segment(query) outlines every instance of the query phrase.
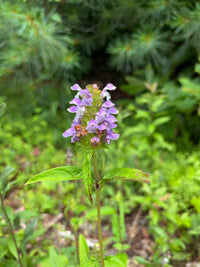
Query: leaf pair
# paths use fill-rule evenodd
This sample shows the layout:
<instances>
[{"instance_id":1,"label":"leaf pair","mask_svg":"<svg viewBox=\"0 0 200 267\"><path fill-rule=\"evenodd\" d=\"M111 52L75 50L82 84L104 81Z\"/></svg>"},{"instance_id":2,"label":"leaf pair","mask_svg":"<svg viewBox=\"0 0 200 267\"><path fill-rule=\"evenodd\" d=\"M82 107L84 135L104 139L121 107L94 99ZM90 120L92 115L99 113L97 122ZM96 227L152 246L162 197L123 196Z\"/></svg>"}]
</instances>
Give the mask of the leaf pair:
<instances>
[{"instance_id":1,"label":"leaf pair","mask_svg":"<svg viewBox=\"0 0 200 267\"><path fill-rule=\"evenodd\" d=\"M91 164L91 160L94 152L88 152L84 157L82 171L80 168L73 166L64 166L51 169L43 172L32 177L26 184L30 184L35 183L41 181L54 181L58 182L60 181L77 180L82 179L86 191L89 198L92 204L92 183ZM113 180L129 180L150 183L149 174L144 172L140 170L127 168L117 168L111 170L107 172L99 182L100 186L102 186L106 183Z\"/></svg>"}]
</instances>

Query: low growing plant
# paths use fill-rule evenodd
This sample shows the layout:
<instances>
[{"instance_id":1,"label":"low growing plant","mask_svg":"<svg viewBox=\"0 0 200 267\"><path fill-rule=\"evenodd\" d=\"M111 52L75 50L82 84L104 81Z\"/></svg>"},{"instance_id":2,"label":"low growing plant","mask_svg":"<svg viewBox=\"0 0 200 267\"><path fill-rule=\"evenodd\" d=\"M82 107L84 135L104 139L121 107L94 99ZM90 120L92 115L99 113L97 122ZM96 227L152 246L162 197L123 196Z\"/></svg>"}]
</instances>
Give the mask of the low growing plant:
<instances>
[{"instance_id":1,"label":"low growing plant","mask_svg":"<svg viewBox=\"0 0 200 267\"><path fill-rule=\"evenodd\" d=\"M75 113L75 117L70 128L63 133L63 137L71 137L71 143L79 143L84 153L82 165L82 169L75 166L64 166L51 169L32 177L26 184L30 184L42 181L51 181L82 180L89 200L93 204L93 192L96 192L96 199L97 219L99 238L99 257L90 257L89 250L83 235L79 235L79 257L81 266L99 266L99 261L102 266L111 266L111 264L122 264L119 266L127 266L127 255L123 253L119 253L114 256L108 256L104 257L104 253L102 237L101 222L100 193L105 184L113 180L131 180L148 183L150 182L148 173L136 169L124 168L116 168L109 171L105 174L103 172L103 164L98 165L99 162L103 162L104 153L102 152L109 147L108 146L112 140L118 140L119 134L112 130L117 127L117 120L114 115L118 113L118 110L114 107L114 103L112 103L109 91L115 90L117 88L112 84L110 83L101 91L96 84L91 84L86 86L86 89L82 89L78 84L73 85L71 89L78 92L75 97L70 103L72 106L67 110L72 113ZM122 217L122 211L123 207L121 207L121 219Z\"/></svg>"}]
</instances>

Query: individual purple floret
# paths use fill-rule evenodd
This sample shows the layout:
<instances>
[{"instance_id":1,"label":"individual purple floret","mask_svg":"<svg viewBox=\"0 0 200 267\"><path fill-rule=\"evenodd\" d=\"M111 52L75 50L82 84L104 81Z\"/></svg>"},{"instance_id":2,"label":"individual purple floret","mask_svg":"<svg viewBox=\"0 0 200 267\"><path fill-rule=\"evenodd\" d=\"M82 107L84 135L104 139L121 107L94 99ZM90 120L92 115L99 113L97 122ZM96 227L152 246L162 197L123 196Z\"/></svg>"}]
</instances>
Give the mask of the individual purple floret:
<instances>
[{"instance_id":1,"label":"individual purple floret","mask_svg":"<svg viewBox=\"0 0 200 267\"><path fill-rule=\"evenodd\" d=\"M113 84L109 83L108 83L104 89L103 89L101 93L101 97L104 98L106 97L107 100L110 100L111 98L110 94L106 91L109 90L115 90L116 88Z\"/></svg>"},{"instance_id":2,"label":"individual purple floret","mask_svg":"<svg viewBox=\"0 0 200 267\"><path fill-rule=\"evenodd\" d=\"M91 138L90 143L91 145L95 145L99 144L100 140L98 137L94 136L95 137Z\"/></svg>"},{"instance_id":3,"label":"individual purple floret","mask_svg":"<svg viewBox=\"0 0 200 267\"><path fill-rule=\"evenodd\" d=\"M67 137L71 136L76 135L76 131L74 127L72 127L70 128L63 133L64 138L65 137Z\"/></svg>"},{"instance_id":4,"label":"individual purple floret","mask_svg":"<svg viewBox=\"0 0 200 267\"><path fill-rule=\"evenodd\" d=\"M66 130L63 134L64 137L71 137L71 142L81 142L81 144L86 146L91 145L95 147L101 144L105 143L110 144L110 140L115 140L119 138L119 134L115 133L112 129L117 128L117 120L114 115L118 113L118 110L114 107L115 105L111 100L110 94L106 91L117 89L112 83L108 83L105 88L101 91L96 84L92 85L87 85L86 89L82 89L78 84L75 84L70 88L74 91L79 91L71 102L69 103L73 105L67 110L71 113L75 113L75 117L72 124L70 129Z\"/></svg>"},{"instance_id":5,"label":"individual purple floret","mask_svg":"<svg viewBox=\"0 0 200 267\"><path fill-rule=\"evenodd\" d=\"M91 120L87 123L87 127L86 128L88 131L88 133L95 133L98 125L97 121L96 121L92 119L93 120Z\"/></svg>"},{"instance_id":6,"label":"individual purple floret","mask_svg":"<svg viewBox=\"0 0 200 267\"><path fill-rule=\"evenodd\" d=\"M115 140L119 138L119 134L118 134L111 130L107 135L105 139L106 139L107 143L110 144L110 140Z\"/></svg>"},{"instance_id":7,"label":"individual purple floret","mask_svg":"<svg viewBox=\"0 0 200 267\"><path fill-rule=\"evenodd\" d=\"M74 84L71 88L72 90L81 91L82 90L80 86L78 84Z\"/></svg>"},{"instance_id":8,"label":"individual purple floret","mask_svg":"<svg viewBox=\"0 0 200 267\"><path fill-rule=\"evenodd\" d=\"M118 110L114 107L112 107L108 109L107 112L111 114L118 114Z\"/></svg>"},{"instance_id":9,"label":"individual purple floret","mask_svg":"<svg viewBox=\"0 0 200 267\"><path fill-rule=\"evenodd\" d=\"M78 98L74 98L73 100L68 103L76 105L81 105L82 103L82 101Z\"/></svg>"},{"instance_id":10,"label":"individual purple floret","mask_svg":"<svg viewBox=\"0 0 200 267\"><path fill-rule=\"evenodd\" d=\"M114 106L116 104L113 103L109 100L108 100L101 106L104 107L109 108Z\"/></svg>"}]
</instances>

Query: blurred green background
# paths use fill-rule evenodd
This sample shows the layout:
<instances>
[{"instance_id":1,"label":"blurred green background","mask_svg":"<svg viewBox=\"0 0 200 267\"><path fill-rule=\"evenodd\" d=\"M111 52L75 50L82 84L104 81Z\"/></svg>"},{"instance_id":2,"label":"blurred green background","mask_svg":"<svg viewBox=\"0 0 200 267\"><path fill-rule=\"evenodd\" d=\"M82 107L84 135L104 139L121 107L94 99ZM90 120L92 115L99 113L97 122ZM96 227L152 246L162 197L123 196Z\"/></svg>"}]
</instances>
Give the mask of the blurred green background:
<instances>
[{"instance_id":1,"label":"blurred green background","mask_svg":"<svg viewBox=\"0 0 200 267\"><path fill-rule=\"evenodd\" d=\"M117 215L121 216L124 232L117 237L114 220L111 226L109 217L105 217L105 229L110 237L106 245L114 246L116 250L125 250L129 256L129 260L140 266L183 266L187 263L200 261L199 243L200 239L200 145L199 141L200 131L200 1L190 0L139 0L55 0L0 0L0 172L8 165L16 168L9 176L12 187L8 196L8 203L14 210L20 207L43 214L57 214L57 210L65 215L64 229L71 229L77 233L82 226L77 223L76 219L84 216L91 207L87 200L82 197L82 186L69 183L64 187L50 184L41 184L37 186L24 187L25 182L33 175L49 168L67 164L81 165L82 154L78 146L70 144L70 139L63 139L62 134L70 125L73 117L66 110L73 95L70 88L74 83L78 83L83 87L90 83L97 83L102 89L109 81L118 87L111 96L120 111L118 115L118 126L119 140L112 143L106 157L106 169L117 167L128 167L141 169L149 173L152 181L150 186L132 182L111 184L102 191L102 206L116 207ZM74 244L69 242L68 249L63 250L56 246L57 252L51 247L53 243L51 239L45 240L43 248L37 247L34 235L25 260L27 266L51 266L47 263L50 257L65 256L76 263ZM138 226L148 231L138 239L151 241L151 251L144 253L134 246L136 236L131 238L128 230L133 222L129 218L136 213L138 209L142 209ZM8 246L0 242L0 267L12 262L14 255ZM0 230L3 236L5 224L1 221ZM115 219L112 209L110 216ZM43 222L40 215L40 228ZM4 102L7 106L3 112ZM85 234L93 236L94 232ZM129 248L122 246L128 243ZM118 204L123 202L123 208Z\"/></svg>"}]
</instances>

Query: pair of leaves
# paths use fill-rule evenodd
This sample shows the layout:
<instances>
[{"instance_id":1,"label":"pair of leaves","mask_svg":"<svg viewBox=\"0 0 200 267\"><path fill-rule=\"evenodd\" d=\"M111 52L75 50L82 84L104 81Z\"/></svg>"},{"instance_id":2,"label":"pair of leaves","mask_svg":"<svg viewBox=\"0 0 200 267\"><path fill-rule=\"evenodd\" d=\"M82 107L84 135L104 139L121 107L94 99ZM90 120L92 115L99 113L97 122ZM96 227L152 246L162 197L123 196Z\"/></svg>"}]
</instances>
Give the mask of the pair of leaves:
<instances>
[{"instance_id":1,"label":"pair of leaves","mask_svg":"<svg viewBox=\"0 0 200 267\"><path fill-rule=\"evenodd\" d=\"M84 156L82 171L80 168L73 166L64 166L51 169L43 172L31 178L26 184L30 184L35 183L41 181L54 181L59 182L57 181L77 180L82 179L85 188L88 196L92 204L92 185L91 164L91 160L94 152L89 152ZM109 171L104 175L99 184L102 186L106 183L113 180L129 180L150 183L149 174L144 172L140 170L127 168L117 168Z\"/></svg>"},{"instance_id":2,"label":"pair of leaves","mask_svg":"<svg viewBox=\"0 0 200 267\"><path fill-rule=\"evenodd\" d=\"M81 172L81 169L77 167L73 166L64 166L51 169L43 172L34 176L30 179L27 181L26 185L38 182L45 181L53 181L57 182L69 180L76 180L83 179L83 182L86 188L87 193L90 194L91 192L91 185L92 181L91 174L91 167L90 160L92 156L93 155L87 155L84 160L83 167L83 172ZM103 178L100 182L100 186L112 180L129 180L141 182L150 183L149 174L140 170L127 168L117 168L109 171L105 174Z\"/></svg>"}]
</instances>

